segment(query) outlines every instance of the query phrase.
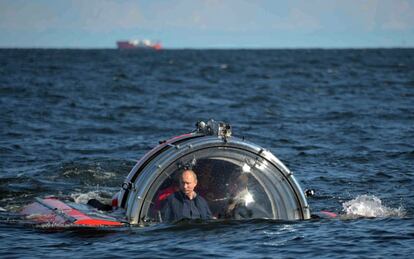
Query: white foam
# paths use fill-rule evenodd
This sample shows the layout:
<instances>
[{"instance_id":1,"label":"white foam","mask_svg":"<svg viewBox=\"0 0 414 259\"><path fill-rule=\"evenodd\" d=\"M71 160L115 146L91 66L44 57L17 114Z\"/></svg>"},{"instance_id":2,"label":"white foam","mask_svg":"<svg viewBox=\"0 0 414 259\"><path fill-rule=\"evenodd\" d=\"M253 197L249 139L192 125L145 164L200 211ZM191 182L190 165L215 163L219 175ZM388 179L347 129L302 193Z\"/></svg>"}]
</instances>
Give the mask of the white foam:
<instances>
[{"instance_id":1,"label":"white foam","mask_svg":"<svg viewBox=\"0 0 414 259\"><path fill-rule=\"evenodd\" d=\"M390 217L395 216L402 217L405 215L405 211L403 207L397 208L390 208L383 205L381 200L377 197L373 195L360 195L354 199L343 203L343 209L347 217Z\"/></svg>"},{"instance_id":2,"label":"white foam","mask_svg":"<svg viewBox=\"0 0 414 259\"><path fill-rule=\"evenodd\" d=\"M101 201L103 200L107 200L106 196L108 195L102 192L103 191L95 190L95 191L91 191L86 193L74 193L70 195L74 200L76 203L81 204L87 204L87 202L91 199L96 199Z\"/></svg>"}]
</instances>

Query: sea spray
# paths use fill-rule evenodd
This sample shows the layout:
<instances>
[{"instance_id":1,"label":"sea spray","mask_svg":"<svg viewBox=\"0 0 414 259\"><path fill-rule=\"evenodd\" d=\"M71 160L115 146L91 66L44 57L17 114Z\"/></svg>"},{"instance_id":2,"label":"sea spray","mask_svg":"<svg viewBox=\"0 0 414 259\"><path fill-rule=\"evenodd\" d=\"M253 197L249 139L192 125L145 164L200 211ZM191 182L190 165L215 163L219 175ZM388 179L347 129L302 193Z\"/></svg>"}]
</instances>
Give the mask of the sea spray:
<instances>
[{"instance_id":1,"label":"sea spray","mask_svg":"<svg viewBox=\"0 0 414 259\"><path fill-rule=\"evenodd\" d=\"M347 217L390 217L394 216L403 217L405 213L404 207L396 208L390 208L383 205L381 200L377 197L373 195L360 195L354 199L347 202L343 203L343 209Z\"/></svg>"},{"instance_id":2,"label":"sea spray","mask_svg":"<svg viewBox=\"0 0 414 259\"><path fill-rule=\"evenodd\" d=\"M98 190L94 190L96 191L92 191L85 193L74 193L70 195L74 200L76 203L81 204L87 204L89 200L94 199L98 200L102 202L107 203L109 204L111 199L111 194L109 193Z\"/></svg>"}]
</instances>

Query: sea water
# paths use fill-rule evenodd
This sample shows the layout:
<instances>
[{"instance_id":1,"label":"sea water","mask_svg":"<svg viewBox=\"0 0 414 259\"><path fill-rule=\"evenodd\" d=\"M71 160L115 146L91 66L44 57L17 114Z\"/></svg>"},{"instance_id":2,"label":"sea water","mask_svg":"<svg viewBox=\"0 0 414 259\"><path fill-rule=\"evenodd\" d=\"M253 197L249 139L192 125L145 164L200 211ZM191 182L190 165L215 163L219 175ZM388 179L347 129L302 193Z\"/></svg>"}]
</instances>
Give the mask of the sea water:
<instances>
[{"instance_id":1,"label":"sea water","mask_svg":"<svg viewBox=\"0 0 414 259\"><path fill-rule=\"evenodd\" d=\"M179 257L197 258L214 257L243 258L262 257L279 258L308 257L350 258L409 257L414 253L414 49L274 50L168 50L158 51L15 49L1 49L0 57L0 257ZM81 204L92 198L107 200L119 189L124 178L138 159L161 140L193 130L195 121L211 119L231 122L235 136L243 137L270 150L293 171L302 188L315 189L316 195L308 199L312 212L326 210L341 214L337 218L287 222L268 220L225 221L204 223L164 224L146 227L128 227L115 230L65 229L53 231L51 226L34 226L22 224L14 216L23 205L43 196L70 197Z\"/></svg>"}]
</instances>

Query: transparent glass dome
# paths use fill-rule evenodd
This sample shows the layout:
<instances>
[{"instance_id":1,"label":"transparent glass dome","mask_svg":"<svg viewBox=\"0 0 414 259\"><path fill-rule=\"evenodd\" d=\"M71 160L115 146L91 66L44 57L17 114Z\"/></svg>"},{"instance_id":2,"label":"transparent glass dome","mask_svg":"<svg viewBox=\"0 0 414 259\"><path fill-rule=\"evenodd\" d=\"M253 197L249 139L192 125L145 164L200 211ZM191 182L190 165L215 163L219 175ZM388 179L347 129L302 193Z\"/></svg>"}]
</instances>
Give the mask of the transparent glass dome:
<instances>
[{"instance_id":1,"label":"transparent glass dome","mask_svg":"<svg viewBox=\"0 0 414 259\"><path fill-rule=\"evenodd\" d=\"M118 201L126 210L129 221L134 224L165 222L163 212L167 197L179 189L179 175L185 168L190 168L197 174L198 182L195 191L206 200L214 217L218 219L244 219L259 218L288 220L309 219L310 215L309 208L302 190L290 171L270 152L252 143L233 137L225 137L207 135L199 133L193 133L177 137L159 145L143 157L131 171L125 182Z\"/></svg>"}]
</instances>

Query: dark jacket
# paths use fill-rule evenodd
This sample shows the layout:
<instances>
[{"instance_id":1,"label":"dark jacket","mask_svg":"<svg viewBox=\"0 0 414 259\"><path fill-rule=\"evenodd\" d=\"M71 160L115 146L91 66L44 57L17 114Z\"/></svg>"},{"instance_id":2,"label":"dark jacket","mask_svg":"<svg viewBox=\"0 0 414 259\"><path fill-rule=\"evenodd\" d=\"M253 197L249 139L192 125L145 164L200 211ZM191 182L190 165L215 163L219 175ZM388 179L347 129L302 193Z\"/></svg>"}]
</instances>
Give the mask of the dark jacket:
<instances>
[{"instance_id":1,"label":"dark jacket","mask_svg":"<svg viewBox=\"0 0 414 259\"><path fill-rule=\"evenodd\" d=\"M197 194L196 197L191 200L182 192L180 191L174 193L168 197L167 202L164 209L164 216L163 221L177 221L183 219L212 219L212 214L206 201L204 198Z\"/></svg>"}]
</instances>

